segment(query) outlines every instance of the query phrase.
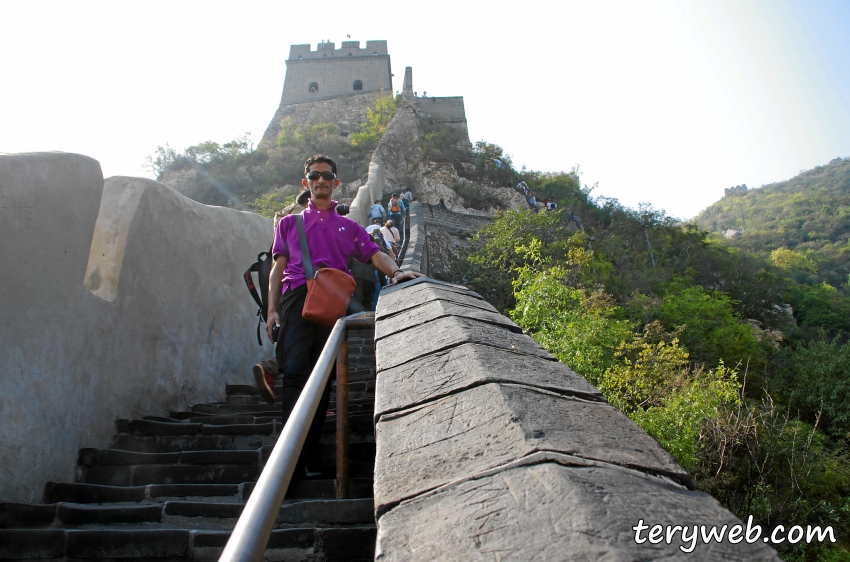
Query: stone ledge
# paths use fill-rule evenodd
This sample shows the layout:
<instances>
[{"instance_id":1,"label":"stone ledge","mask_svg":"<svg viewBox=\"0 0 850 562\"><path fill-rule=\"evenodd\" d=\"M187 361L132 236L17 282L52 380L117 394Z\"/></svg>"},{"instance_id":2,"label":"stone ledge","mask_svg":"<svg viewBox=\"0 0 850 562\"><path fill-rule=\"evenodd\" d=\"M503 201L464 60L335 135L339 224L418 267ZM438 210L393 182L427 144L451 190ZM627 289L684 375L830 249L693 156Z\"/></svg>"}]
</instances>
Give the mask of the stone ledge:
<instances>
[{"instance_id":1,"label":"stone ledge","mask_svg":"<svg viewBox=\"0 0 850 562\"><path fill-rule=\"evenodd\" d=\"M531 356L554 360L553 356L528 336L515 333L503 328L475 320L453 316L439 319L400 333L387 336L376 342L376 362L378 374L382 371L430 354L436 353L466 343L477 343L512 352L521 357Z\"/></svg>"},{"instance_id":2,"label":"stone ledge","mask_svg":"<svg viewBox=\"0 0 850 562\"><path fill-rule=\"evenodd\" d=\"M638 560L685 559L690 556L679 549L681 541L674 540L671 544L635 544L633 528L642 519L650 525L734 525L742 523L707 494L686 490L663 480L617 467L573 464L568 466L552 461L552 455L537 455L537 463L508 467L496 473L484 474L448 486L400 504L380 517L376 561L489 560L496 558L502 560ZM698 544L691 556L696 560L780 560L775 552L761 542L733 544L726 543Z\"/></svg>"},{"instance_id":3,"label":"stone ledge","mask_svg":"<svg viewBox=\"0 0 850 562\"><path fill-rule=\"evenodd\" d=\"M397 367L383 370L378 377L376 387L375 420L379 420L382 415L416 406L487 383L515 383L557 392L588 400L605 401L603 395L582 377L563 364L539 358L525 357L519 362L515 354L484 345L469 343L448 350L423 357Z\"/></svg>"},{"instance_id":4,"label":"stone ledge","mask_svg":"<svg viewBox=\"0 0 850 562\"><path fill-rule=\"evenodd\" d=\"M413 308L435 301L446 301L499 314L494 307L471 291L463 291L450 287L426 284L419 284L402 293L396 293L386 296L381 292L376 313L376 321L386 320Z\"/></svg>"},{"instance_id":5,"label":"stone ledge","mask_svg":"<svg viewBox=\"0 0 850 562\"><path fill-rule=\"evenodd\" d=\"M521 458L540 451L554 451L578 457L632 468L653 474L662 474L690 486L690 477L658 443L620 412L604 403L585 401L522 386L505 384L485 384L409 410L383 416L377 425L377 451L375 469L375 506L379 513L392 505L453 481Z\"/></svg>"},{"instance_id":6,"label":"stone ledge","mask_svg":"<svg viewBox=\"0 0 850 562\"><path fill-rule=\"evenodd\" d=\"M385 337L399 333L411 328L420 328L426 323L450 316L456 316L464 318L469 318L504 328L516 333L522 333L521 328L508 318L498 313L441 299L436 299L409 310L402 316L393 316L376 323L376 329L375 340L378 341Z\"/></svg>"}]
</instances>

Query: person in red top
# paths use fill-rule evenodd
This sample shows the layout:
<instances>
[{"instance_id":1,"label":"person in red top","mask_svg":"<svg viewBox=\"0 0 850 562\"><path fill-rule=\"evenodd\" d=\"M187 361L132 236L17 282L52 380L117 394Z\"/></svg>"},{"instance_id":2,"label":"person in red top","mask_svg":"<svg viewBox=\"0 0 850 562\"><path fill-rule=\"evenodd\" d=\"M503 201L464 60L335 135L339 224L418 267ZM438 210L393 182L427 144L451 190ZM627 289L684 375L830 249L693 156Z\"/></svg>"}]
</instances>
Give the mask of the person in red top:
<instances>
[{"instance_id":1,"label":"person in red top","mask_svg":"<svg viewBox=\"0 0 850 562\"><path fill-rule=\"evenodd\" d=\"M279 327L276 354L279 372L283 377L281 401L284 425L295 405L330 334L330 330L301 318L306 292L306 281L294 215L289 215L279 221L272 250L274 262L269 279L269 301L267 328L270 339L273 327ZM352 275L345 264L353 257L363 263L370 263L390 278L392 284L422 276L415 272L404 273L391 258L379 250L361 225L350 219L339 215L336 211L337 202L331 199L333 192L339 185L336 162L324 155L314 155L304 165L305 177L301 182L310 192L310 199L302 214L306 239L314 267L331 267ZM303 477L308 473L306 466L315 452L321 433L329 400L331 384L329 380L308 433L295 477Z\"/></svg>"}]
</instances>

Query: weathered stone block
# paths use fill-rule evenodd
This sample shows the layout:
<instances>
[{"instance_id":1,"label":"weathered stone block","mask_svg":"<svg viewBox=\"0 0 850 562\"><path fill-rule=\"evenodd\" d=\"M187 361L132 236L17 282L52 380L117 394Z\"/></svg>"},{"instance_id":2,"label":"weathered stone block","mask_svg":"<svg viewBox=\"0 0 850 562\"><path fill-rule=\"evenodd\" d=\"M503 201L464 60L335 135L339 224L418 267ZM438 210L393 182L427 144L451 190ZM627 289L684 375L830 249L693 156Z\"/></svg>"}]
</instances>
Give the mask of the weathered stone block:
<instances>
[{"instance_id":1,"label":"weathered stone block","mask_svg":"<svg viewBox=\"0 0 850 562\"><path fill-rule=\"evenodd\" d=\"M376 319L381 319L410 309L435 300L447 300L468 306L480 308L494 312L498 311L474 292L443 285L428 283L422 283L414 285L410 282L412 286L405 285L398 287L385 288L381 290L376 311Z\"/></svg>"},{"instance_id":2,"label":"weathered stone block","mask_svg":"<svg viewBox=\"0 0 850 562\"><path fill-rule=\"evenodd\" d=\"M380 518L375 560L387 561L480 560L623 560L638 561L661 560L780 560L775 552L760 540L752 544L698 543L691 554L682 551L681 528L669 544L636 543L634 527L642 520L649 525L689 526L689 535L695 525L733 526L742 523L707 494L687 490L659 479L616 467L568 466L548 462L515 468L458 483L400 504Z\"/></svg>"},{"instance_id":3,"label":"weathered stone block","mask_svg":"<svg viewBox=\"0 0 850 562\"><path fill-rule=\"evenodd\" d=\"M468 306L443 299L428 302L420 306L408 310L406 314L392 316L377 322L375 336L376 342L384 337L410 329L420 330L423 324L443 317L454 316L469 318L496 325L517 333L522 333L521 328L504 315L478 307Z\"/></svg>"},{"instance_id":4,"label":"weathered stone block","mask_svg":"<svg viewBox=\"0 0 850 562\"><path fill-rule=\"evenodd\" d=\"M691 478L658 443L620 412L604 403L584 401L526 387L503 384L487 384L400 413L383 416L377 426L377 449L375 469L375 505L378 513L396 503L442 485L518 459L538 451L554 451L667 475L689 484Z\"/></svg>"},{"instance_id":5,"label":"weathered stone block","mask_svg":"<svg viewBox=\"0 0 850 562\"><path fill-rule=\"evenodd\" d=\"M162 505L108 506L97 506L60 503L57 510L57 517L62 523L75 525L94 524L137 523L148 522L159 522L161 518Z\"/></svg>"},{"instance_id":6,"label":"weathered stone block","mask_svg":"<svg viewBox=\"0 0 850 562\"><path fill-rule=\"evenodd\" d=\"M532 356L554 360L553 356L542 348L529 336L512 332L506 329L482 322L453 316L439 319L410 330L387 336L376 342L376 362L378 372L388 369L418 358L466 343L476 343L502 349L526 356Z\"/></svg>"},{"instance_id":7,"label":"weathered stone block","mask_svg":"<svg viewBox=\"0 0 850 562\"><path fill-rule=\"evenodd\" d=\"M464 389L490 382L510 382L542 388L591 400L604 401L602 394L579 375L563 364L535 357L524 357L518 362L516 355L507 351L476 344L464 344L447 350L420 358L405 364L382 371L377 380L375 411L376 418L388 412L404 409L460 391Z\"/></svg>"},{"instance_id":8,"label":"weathered stone block","mask_svg":"<svg viewBox=\"0 0 850 562\"><path fill-rule=\"evenodd\" d=\"M381 295L383 296L385 290L390 293L398 291L402 291L418 285L421 286L438 286L471 294L476 295L481 298L477 293L462 285L455 284L429 277L422 277L408 281L389 287L382 289Z\"/></svg>"}]
</instances>

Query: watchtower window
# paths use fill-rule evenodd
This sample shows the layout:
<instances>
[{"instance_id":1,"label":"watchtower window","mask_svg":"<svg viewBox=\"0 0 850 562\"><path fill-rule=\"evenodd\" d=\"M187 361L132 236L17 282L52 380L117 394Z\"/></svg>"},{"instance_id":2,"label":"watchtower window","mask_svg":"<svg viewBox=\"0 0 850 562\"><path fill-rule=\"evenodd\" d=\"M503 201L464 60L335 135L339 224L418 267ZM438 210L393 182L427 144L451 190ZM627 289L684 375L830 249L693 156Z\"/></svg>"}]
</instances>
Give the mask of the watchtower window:
<instances>
[{"instance_id":1,"label":"watchtower window","mask_svg":"<svg viewBox=\"0 0 850 562\"><path fill-rule=\"evenodd\" d=\"M309 92L312 93L318 93L319 89L318 85L316 82L312 82L309 86Z\"/></svg>"},{"instance_id":2,"label":"watchtower window","mask_svg":"<svg viewBox=\"0 0 850 562\"><path fill-rule=\"evenodd\" d=\"M363 88L363 84L361 80L355 80L353 84L353 90L356 91L362 91Z\"/></svg>"}]
</instances>

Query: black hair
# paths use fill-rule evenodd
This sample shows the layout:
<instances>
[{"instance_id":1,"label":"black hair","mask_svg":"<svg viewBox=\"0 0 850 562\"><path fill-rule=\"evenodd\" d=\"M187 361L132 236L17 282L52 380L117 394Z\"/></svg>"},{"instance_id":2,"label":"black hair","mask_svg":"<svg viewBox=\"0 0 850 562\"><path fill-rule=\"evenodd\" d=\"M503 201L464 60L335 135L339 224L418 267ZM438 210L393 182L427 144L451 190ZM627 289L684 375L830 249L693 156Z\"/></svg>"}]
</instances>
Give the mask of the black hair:
<instances>
[{"instance_id":1,"label":"black hair","mask_svg":"<svg viewBox=\"0 0 850 562\"><path fill-rule=\"evenodd\" d=\"M330 165L334 174L337 174L337 164L328 156L324 154L316 154L307 159L304 165L304 171L305 177L309 171L310 166L315 163L322 162L326 163Z\"/></svg>"}]
</instances>

